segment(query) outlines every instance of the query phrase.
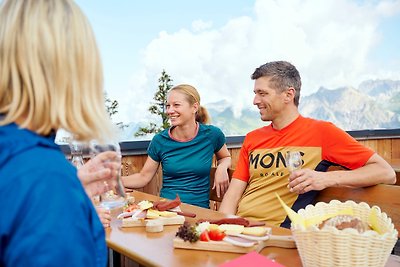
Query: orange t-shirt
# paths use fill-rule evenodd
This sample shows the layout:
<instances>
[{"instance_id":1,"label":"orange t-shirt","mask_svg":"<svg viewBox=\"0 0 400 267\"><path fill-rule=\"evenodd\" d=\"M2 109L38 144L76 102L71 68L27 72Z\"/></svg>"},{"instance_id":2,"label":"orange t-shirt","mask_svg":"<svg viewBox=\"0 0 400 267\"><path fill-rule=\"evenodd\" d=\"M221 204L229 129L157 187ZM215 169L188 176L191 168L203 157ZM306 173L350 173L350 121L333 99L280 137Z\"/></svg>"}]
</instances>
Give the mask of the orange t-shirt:
<instances>
[{"instance_id":1,"label":"orange t-shirt","mask_svg":"<svg viewBox=\"0 0 400 267\"><path fill-rule=\"evenodd\" d=\"M348 134L331 123L299 116L295 121L283 129L275 130L271 125L257 129L247 134L244 140L233 177L244 181L248 184L238 204L237 215L247 218L267 222L271 224L286 227L290 227L290 221L286 218L286 214L276 197L275 192L279 194L283 201L296 211L313 202L318 191L312 191L302 194L291 193L287 187L288 183L289 172L285 165L284 157L287 151L301 151L303 164L301 168L307 168L319 171L325 171L332 165L338 165L348 169L355 169L363 166L374 153L371 149L365 147Z\"/></svg>"}]
</instances>

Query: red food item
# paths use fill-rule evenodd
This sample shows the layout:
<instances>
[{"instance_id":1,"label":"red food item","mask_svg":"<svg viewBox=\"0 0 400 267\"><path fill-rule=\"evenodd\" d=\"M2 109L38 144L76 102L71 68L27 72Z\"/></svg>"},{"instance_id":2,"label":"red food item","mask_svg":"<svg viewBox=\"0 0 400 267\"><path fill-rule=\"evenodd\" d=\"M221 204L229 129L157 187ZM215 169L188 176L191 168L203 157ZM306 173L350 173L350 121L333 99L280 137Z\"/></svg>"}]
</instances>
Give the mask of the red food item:
<instances>
[{"instance_id":1,"label":"red food item","mask_svg":"<svg viewBox=\"0 0 400 267\"><path fill-rule=\"evenodd\" d=\"M181 203L180 199L178 195L175 196L177 197L173 200L167 201L157 201L153 203L153 208L158 210L161 211L166 211L173 208L178 207Z\"/></svg>"},{"instance_id":2,"label":"red food item","mask_svg":"<svg viewBox=\"0 0 400 267\"><path fill-rule=\"evenodd\" d=\"M208 237L209 235L210 240L217 241L222 241L226 235L224 235L226 234L217 229L213 229L208 232Z\"/></svg>"},{"instance_id":3,"label":"red food item","mask_svg":"<svg viewBox=\"0 0 400 267\"><path fill-rule=\"evenodd\" d=\"M199 241L203 241L207 242L210 241L210 238L207 230L203 231L200 235L199 239L201 240Z\"/></svg>"},{"instance_id":4,"label":"red food item","mask_svg":"<svg viewBox=\"0 0 400 267\"><path fill-rule=\"evenodd\" d=\"M246 227L247 227L251 224L250 223L247 219L239 217L235 218L225 218L217 220L204 220L206 219L199 220L199 222L203 222L207 221L211 223L211 224L215 224L219 225L224 224L231 224L242 225Z\"/></svg>"},{"instance_id":5,"label":"red food item","mask_svg":"<svg viewBox=\"0 0 400 267\"><path fill-rule=\"evenodd\" d=\"M194 213L182 211L176 211L177 214L180 215L187 217L191 217L192 218L196 217L196 214Z\"/></svg>"},{"instance_id":6,"label":"red food item","mask_svg":"<svg viewBox=\"0 0 400 267\"><path fill-rule=\"evenodd\" d=\"M137 204L131 204L123 211L128 212L133 212L131 211L135 210L139 208Z\"/></svg>"}]
</instances>

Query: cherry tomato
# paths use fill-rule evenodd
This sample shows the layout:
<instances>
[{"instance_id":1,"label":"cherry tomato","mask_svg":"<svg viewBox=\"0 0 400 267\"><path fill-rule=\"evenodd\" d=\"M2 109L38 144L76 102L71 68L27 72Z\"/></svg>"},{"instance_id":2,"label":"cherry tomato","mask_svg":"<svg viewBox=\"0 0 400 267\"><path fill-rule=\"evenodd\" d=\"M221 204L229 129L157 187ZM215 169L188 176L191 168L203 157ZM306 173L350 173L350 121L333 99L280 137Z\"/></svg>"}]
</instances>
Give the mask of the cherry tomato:
<instances>
[{"instance_id":1,"label":"cherry tomato","mask_svg":"<svg viewBox=\"0 0 400 267\"><path fill-rule=\"evenodd\" d=\"M212 229L214 230L210 230L208 234L210 239L214 241L219 241L224 240L222 239L226 236L225 233L224 233L217 229Z\"/></svg>"},{"instance_id":2,"label":"cherry tomato","mask_svg":"<svg viewBox=\"0 0 400 267\"><path fill-rule=\"evenodd\" d=\"M209 234L207 230L203 231L200 235L199 239L201 240L199 241L203 241L207 242L211 240L210 239Z\"/></svg>"}]
</instances>

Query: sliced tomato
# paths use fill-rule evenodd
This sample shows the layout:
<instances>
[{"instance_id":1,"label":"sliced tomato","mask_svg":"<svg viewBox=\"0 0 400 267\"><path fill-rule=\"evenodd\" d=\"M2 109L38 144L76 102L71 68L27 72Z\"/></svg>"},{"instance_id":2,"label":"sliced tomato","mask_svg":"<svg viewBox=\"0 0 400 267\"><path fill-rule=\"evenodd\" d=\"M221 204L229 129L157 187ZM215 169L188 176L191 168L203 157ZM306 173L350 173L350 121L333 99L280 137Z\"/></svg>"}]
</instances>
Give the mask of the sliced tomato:
<instances>
[{"instance_id":1,"label":"sliced tomato","mask_svg":"<svg viewBox=\"0 0 400 267\"><path fill-rule=\"evenodd\" d=\"M138 205L134 204L132 204L128 206L125 210L125 212L131 212L137 209L138 209Z\"/></svg>"},{"instance_id":2,"label":"sliced tomato","mask_svg":"<svg viewBox=\"0 0 400 267\"><path fill-rule=\"evenodd\" d=\"M207 242L210 241L210 238L207 230L203 231L200 235L199 239L201 240L199 241L203 241Z\"/></svg>"},{"instance_id":3,"label":"sliced tomato","mask_svg":"<svg viewBox=\"0 0 400 267\"><path fill-rule=\"evenodd\" d=\"M210 230L208 234L210 239L214 241L219 241L224 240L222 239L226 236L225 233L224 233L217 229L214 229Z\"/></svg>"}]
</instances>

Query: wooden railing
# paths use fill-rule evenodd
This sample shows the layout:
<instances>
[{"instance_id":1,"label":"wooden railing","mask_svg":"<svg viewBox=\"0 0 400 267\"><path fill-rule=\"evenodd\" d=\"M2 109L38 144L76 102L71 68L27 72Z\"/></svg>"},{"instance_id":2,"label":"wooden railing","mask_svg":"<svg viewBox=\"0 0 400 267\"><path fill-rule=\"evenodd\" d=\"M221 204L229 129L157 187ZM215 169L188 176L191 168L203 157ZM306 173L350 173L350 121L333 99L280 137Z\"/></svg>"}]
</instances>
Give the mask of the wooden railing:
<instances>
[{"instance_id":1,"label":"wooden railing","mask_svg":"<svg viewBox=\"0 0 400 267\"><path fill-rule=\"evenodd\" d=\"M393 159L400 159L400 129L396 129L394 130L379 130L361 131L349 132L349 134L356 138L361 143L377 152L377 153L390 162ZM122 160L123 166L122 175L128 175L140 171L146 161L147 155L146 151L149 141L139 141L137 142L122 142L121 145L123 156ZM232 157L232 168L235 169L239 154L240 148L244 138L243 136L237 136L233 137L227 137L227 145ZM162 179L162 172L160 167L155 176L150 183L140 190L147 193L158 195L161 187Z\"/></svg>"}]
</instances>

